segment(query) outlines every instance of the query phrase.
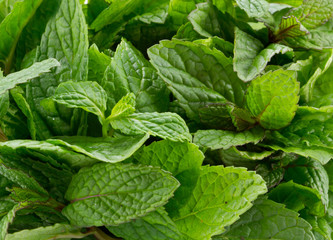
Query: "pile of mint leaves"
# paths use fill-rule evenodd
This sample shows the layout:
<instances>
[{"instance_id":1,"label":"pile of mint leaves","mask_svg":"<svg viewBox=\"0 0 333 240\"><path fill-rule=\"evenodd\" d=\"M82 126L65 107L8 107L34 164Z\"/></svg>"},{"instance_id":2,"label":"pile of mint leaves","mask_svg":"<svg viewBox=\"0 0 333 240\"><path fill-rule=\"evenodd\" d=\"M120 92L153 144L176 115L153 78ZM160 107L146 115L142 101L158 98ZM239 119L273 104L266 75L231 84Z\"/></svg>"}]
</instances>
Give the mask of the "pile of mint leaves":
<instances>
[{"instance_id":1,"label":"pile of mint leaves","mask_svg":"<svg viewBox=\"0 0 333 240\"><path fill-rule=\"evenodd\" d=\"M119 239L132 240L241 240L245 239L328 240L333 238L333 45L333 0L327 0L62 0L0 0L0 240L94 239L103 240Z\"/></svg>"}]
</instances>

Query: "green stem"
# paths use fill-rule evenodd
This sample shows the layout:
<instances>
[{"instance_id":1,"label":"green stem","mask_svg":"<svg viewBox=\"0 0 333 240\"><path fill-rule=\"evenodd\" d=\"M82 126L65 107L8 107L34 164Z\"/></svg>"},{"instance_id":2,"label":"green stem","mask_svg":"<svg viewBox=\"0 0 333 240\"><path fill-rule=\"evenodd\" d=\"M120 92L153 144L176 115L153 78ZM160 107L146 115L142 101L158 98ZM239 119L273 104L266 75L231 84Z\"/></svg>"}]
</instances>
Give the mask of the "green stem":
<instances>
[{"instance_id":1,"label":"green stem","mask_svg":"<svg viewBox=\"0 0 333 240\"><path fill-rule=\"evenodd\" d=\"M107 137L108 135L109 124L105 121L103 121L102 130L103 137Z\"/></svg>"}]
</instances>

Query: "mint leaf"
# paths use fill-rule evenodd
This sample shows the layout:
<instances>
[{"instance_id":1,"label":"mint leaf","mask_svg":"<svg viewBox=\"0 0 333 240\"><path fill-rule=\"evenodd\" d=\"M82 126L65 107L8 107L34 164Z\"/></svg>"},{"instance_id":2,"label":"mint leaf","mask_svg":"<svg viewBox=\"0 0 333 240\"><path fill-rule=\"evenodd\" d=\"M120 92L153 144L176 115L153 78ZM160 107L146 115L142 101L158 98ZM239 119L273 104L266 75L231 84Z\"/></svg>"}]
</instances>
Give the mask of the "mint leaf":
<instances>
[{"instance_id":1,"label":"mint leaf","mask_svg":"<svg viewBox=\"0 0 333 240\"><path fill-rule=\"evenodd\" d=\"M135 112L135 103L136 105L135 99L135 95L132 93L130 93L125 96L121 98L118 102L113 108L111 113L110 118L114 119L118 118L122 118L127 116Z\"/></svg>"},{"instance_id":2,"label":"mint leaf","mask_svg":"<svg viewBox=\"0 0 333 240\"><path fill-rule=\"evenodd\" d=\"M316 30L311 30L307 35L294 38L288 38L284 39L284 43L294 48L299 48L310 49L321 50L327 48L332 48L333 46L333 31L320 30L314 29Z\"/></svg>"},{"instance_id":3,"label":"mint leaf","mask_svg":"<svg viewBox=\"0 0 333 240\"><path fill-rule=\"evenodd\" d=\"M262 72L265 68L267 64L275 54L282 53L290 52L293 50L286 46L274 43L269 45L265 48L263 44L259 40L244 32L237 28L235 30L235 42L234 55L235 53L234 62L234 69L237 73L239 78L246 82L250 81Z\"/></svg>"},{"instance_id":4,"label":"mint leaf","mask_svg":"<svg viewBox=\"0 0 333 240\"><path fill-rule=\"evenodd\" d=\"M200 130L195 133L194 136L193 142L199 146L209 148L213 150L220 149L227 149L234 146L244 145L248 143L257 143L264 138L265 134L264 130L260 127L258 127L242 132L238 132L219 130Z\"/></svg>"},{"instance_id":5,"label":"mint leaf","mask_svg":"<svg viewBox=\"0 0 333 240\"><path fill-rule=\"evenodd\" d=\"M10 105L9 98L9 93L7 92L5 92L0 95L0 119L2 119L6 114Z\"/></svg>"},{"instance_id":6,"label":"mint leaf","mask_svg":"<svg viewBox=\"0 0 333 240\"><path fill-rule=\"evenodd\" d=\"M108 230L117 236L126 239L138 240L145 239L150 240L173 239L177 239L182 240L184 238L177 228L173 221L169 218L167 212L162 208L158 208L156 211L148 213L147 215L141 218L116 226L107 226Z\"/></svg>"},{"instance_id":7,"label":"mint leaf","mask_svg":"<svg viewBox=\"0 0 333 240\"><path fill-rule=\"evenodd\" d=\"M295 16L286 16L288 17L283 17L280 24L279 23L278 29L274 34L275 36L273 40L274 41L279 41L283 39L288 37L293 38L301 36L303 36L309 33L309 32L300 22Z\"/></svg>"},{"instance_id":8,"label":"mint leaf","mask_svg":"<svg viewBox=\"0 0 333 240\"><path fill-rule=\"evenodd\" d=\"M118 46L111 63L106 70L102 85L107 90L109 102L108 104L110 109L124 96L130 93L134 93L136 98L136 109L140 112L159 112L167 110L169 94L163 80L158 76L157 72L138 50L129 42L124 39L121 42Z\"/></svg>"},{"instance_id":9,"label":"mint leaf","mask_svg":"<svg viewBox=\"0 0 333 240\"><path fill-rule=\"evenodd\" d=\"M284 205L276 203L270 200L260 199L255 202L252 208L241 216L239 220L228 228L226 232L219 237L213 238L214 240L221 239L235 239L244 238L249 240L260 239L276 239L287 240L291 239L300 240L314 240L315 238L311 230L311 225L303 219L299 217L297 213L285 208Z\"/></svg>"},{"instance_id":10,"label":"mint leaf","mask_svg":"<svg viewBox=\"0 0 333 240\"><path fill-rule=\"evenodd\" d=\"M28 1L18 2L13 6L13 10L5 18L0 25L1 38L0 39L0 60L4 61L5 67L5 74L9 74L12 67L12 63L14 56L16 45L22 32L24 28L35 13L37 8L39 7L43 0L30 0Z\"/></svg>"},{"instance_id":11,"label":"mint leaf","mask_svg":"<svg viewBox=\"0 0 333 240\"><path fill-rule=\"evenodd\" d=\"M204 2L204 0L170 0L169 10L169 14L175 27L179 27L180 26L188 21L187 17L191 11L192 11L196 8L196 4L199 3Z\"/></svg>"},{"instance_id":12,"label":"mint leaf","mask_svg":"<svg viewBox=\"0 0 333 240\"><path fill-rule=\"evenodd\" d=\"M305 0L302 5L295 9L291 10L288 14L297 17L304 27L311 29L315 28L323 24L331 18L333 17L333 3L329 0Z\"/></svg>"},{"instance_id":13,"label":"mint leaf","mask_svg":"<svg viewBox=\"0 0 333 240\"><path fill-rule=\"evenodd\" d=\"M326 209L329 203L329 198L328 194L329 186L329 177L323 166L317 161L313 159L300 158L290 163L286 168L284 178L286 181L293 180L293 182L315 189L319 192L321 196L321 200Z\"/></svg>"},{"instance_id":14,"label":"mint leaf","mask_svg":"<svg viewBox=\"0 0 333 240\"><path fill-rule=\"evenodd\" d=\"M274 19L273 21L273 17L268 10L269 6L268 2L264 0L236 0L237 5L243 10L245 11L248 16L252 18L252 17L258 19L256 20L262 21L269 25L269 26L273 25Z\"/></svg>"},{"instance_id":15,"label":"mint leaf","mask_svg":"<svg viewBox=\"0 0 333 240\"><path fill-rule=\"evenodd\" d=\"M86 81L88 70L88 44L87 27L81 5L78 0L62 0L58 10L51 18L48 22L39 47L37 53L36 61L41 61L48 58L55 58L62 64L50 73L45 74L41 77L33 80L28 84L26 92L26 97L29 104L34 115L34 122L36 123L37 139L45 139L55 135L75 135L78 130L78 125L81 117L79 111L74 111L70 109L59 106L52 108L44 109L40 102L44 99L50 97L54 94L55 90L60 83L70 80L75 82L80 81ZM57 28L62 30L57 32Z\"/></svg>"},{"instance_id":16,"label":"mint leaf","mask_svg":"<svg viewBox=\"0 0 333 240\"><path fill-rule=\"evenodd\" d=\"M123 117L119 119L112 119L111 124L114 129L117 129L126 134L133 135L148 133L149 135L156 136L174 141L191 141L192 137L186 124L184 120L178 115L174 113L167 112L161 113L152 112L152 113L147 112L145 113L134 113Z\"/></svg>"},{"instance_id":17,"label":"mint leaf","mask_svg":"<svg viewBox=\"0 0 333 240\"><path fill-rule=\"evenodd\" d=\"M5 240L7 235L7 231L10 223L11 224L13 222L15 215L16 211L21 207L19 206L21 205L17 204L4 216L0 219L0 240Z\"/></svg>"},{"instance_id":18,"label":"mint leaf","mask_svg":"<svg viewBox=\"0 0 333 240\"><path fill-rule=\"evenodd\" d=\"M0 174L16 184L17 184L23 188L26 188L37 192L43 195L48 195L47 191L42 187L40 185L35 179L31 177L27 174L19 170L10 168L5 165L5 164L1 162L0 165Z\"/></svg>"},{"instance_id":19,"label":"mint leaf","mask_svg":"<svg viewBox=\"0 0 333 240\"><path fill-rule=\"evenodd\" d=\"M52 226L51 226L36 228L37 229L24 230L10 234L7 235L6 240L23 240L28 239L41 240L56 239L60 238L62 239L66 237L79 238L86 236L86 234L80 232L80 230L76 227L66 224L62 224L58 223Z\"/></svg>"},{"instance_id":20,"label":"mint leaf","mask_svg":"<svg viewBox=\"0 0 333 240\"><path fill-rule=\"evenodd\" d=\"M247 172L244 168L240 168L217 166L209 167L205 166L202 169L197 183L190 197L184 206L178 209L174 209L169 213L176 224L179 230L185 234L190 238L195 239L209 239L214 235L219 234L223 232L223 228L231 224L237 220L239 216L252 207L251 201L255 200L260 195L267 191L266 186L261 177L253 172ZM236 192L234 186L238 186Z\"/></svg>"},{"instance_id":21,"label":"mint leaf","mask_svg":"<svg viewBox=\"0 0 333 240\"><path fill-rule=\"evenodd\" d=\"M325 207L321 201L321 196L319 192L315 189L298 184L292 181L288 181L290 182L280 184L269 193L269 198L277 202L285 204L287 208L288 208L297 212L305 208L307 208L310 213L317 216L324 216L325 212Z\"/></svg>"},{"instance_id":22,"label":"mint leaf","mask_svg":"<svg viewBox=\"0 0 333 240\"><path fill-rule=\"evenodd\" d=\"M171 91L178 100L181 107L185 109L188 116L199 122L198 109L212 103L224 103L228 100L237 104L242 105L245 85L236 75L233 71L232 59L227 57L221 52L215 49L211 49L205 45L175 40L170 41L161 41L159 45L155 45L148 50L148 54L153 64L159 71L159 73L168 86Z\"/></svg>"},{"instance_id":23,"label":"mint leaf","mask_svg":"<svg viewBox=\"0 0 333 240\"><path fill-rule=\"evenodd\" d=\"M96 82L84 81L86 82L76 82L68 81L60 84L56 90L54 95L52 97L53 100L70 108L81 108L98 116L103 119L106 108L107 97L106 93L102 87Z\"/></svg>"},{"instance_id":24,"label":"mint leaf","mask_svg":"<svg viewBox=\"0 0 333 240\"><path fill-rule=\"evenodd\" d=\"M125 136L101 138L85 137L80 136L78 137L63 137L60 139L52 139L46 140L50 143L68 148L74 152L83 154L92 159L105 162L109 162L114 163L122 161L126 159L131 156L134 152L140 148L149 137L149 135L140 135L138 136Z\"/></svg>"},{"instance_id":25,"label":"mint leaf","mask_svg":"<svg viewBox=\"0 0 333 240\"><path fill-rule=\"evenodd\" d=\"M63 214L70 220L73 225L82 226L92 226L113 225L127 222L131 219L142 216L154 210L158 207L165 204L179 185L178 181L173 178L169 173L160 170L159 168L130 165L110 164L97 164L92 167L81 169L78 174L74 176L66 194L66 198L73 203L63 209Z\"/></svg>"},{"instance_id":26,"label":"mint leaf","mask_svg":"<svg viewBox=\"0 0 333 240\"><path fill-rule=\"evenodd\" d=\"M83 167L95 163L96 161L79 153L71 151L50 142L56 142L57 140L53 139L48 142L44 141L22 140L14 140L0 143L0 151L3 156L10 156L17 155L21 158L27 158L27 157L40 159L46 162L49 162L58 167L63 168L67 168L66 164L67 165L73 168Z\"/></svg>"},{"instance_id":27,"label":"mint leaf","mask_svg":"<svg viewBox=\"0 0 333 240\"><path fill-rule=\"evenodd\" d=\"M296 79L295 72L280 69L273 72L269 72L264 75L253 80L246 93L246 105L252 115L256 117L261 126L267 129L277 129L282 128L288 125L294 117L299 97L299 84Z\"/></svg>"},{"instance_id":28,"label":"mint leaf","mask_svg":"<svg viewBox=\"0 0 333 240\"><path fill-rule=\"evenodd\" d=\"M100 52L96 44L92 44L94 45L91 45L88 51L89 57L89 62L88 66L89 70L88 75L88 79L89 81L98 82L101 86L102 84L102 79L104 75L104 73L107 67L110 63L112 58L108 56L102 52Z\"/></svg>"},{"instance_id":29,"label":"mint leaf","mask_svg":"<svg viewBox=\"0 0 333 240\"><path fill-rule=\"evenodd\" d=\"M274 131L267 135L267 145L274 150L281 150L287 152L292 152L305 157L311 157L317 160L323 164L325 164L333 157L332 140L332 127L333 121L331 117L333 111L332 107L324 107L319 109L310 107L300 107L297 112L296 118L294 120L291 125L279 131Z\"/></svg>"},{"instance_id":30,"label":"mint leaf","mask_svg":"<svg viewBox=\"0 0 333 240\"><path fill-rule=\"evenodd\" d=\"M50 71L50 69L61 65L59 63L56 59L51 58L34 64L30 67L14 73L10 74L3 78L0 78L1 85L0 86L0 94L2 94L6 91L11 89L15 87L16 85L24 83L41 75Z\"/></svg>"},{"instance_id":31,"label":"mint leaf","mask_svg":"<svg viewBox=\"0 0 333 240\"><path fill-rule=\"evenodd\" d=\"M168 16L169 0L157 0L159 1L154 1L150 4L147 6L145 6L144 13L137 16L132 19L132 21L136 21L137 20L147 24L157 23L160 24L164 24Z\"/></svg>"}]
</instances>

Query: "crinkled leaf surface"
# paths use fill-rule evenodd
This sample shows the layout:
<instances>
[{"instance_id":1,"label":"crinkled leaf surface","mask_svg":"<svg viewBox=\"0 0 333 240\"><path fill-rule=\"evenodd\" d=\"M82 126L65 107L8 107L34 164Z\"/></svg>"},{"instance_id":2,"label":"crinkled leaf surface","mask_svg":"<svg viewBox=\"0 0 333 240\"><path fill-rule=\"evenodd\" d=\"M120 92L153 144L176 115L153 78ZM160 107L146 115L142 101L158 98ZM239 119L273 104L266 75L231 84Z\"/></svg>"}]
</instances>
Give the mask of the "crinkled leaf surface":
<instances>
[{"instance_id":1,"label":"crinkled leaf surface","mask_svg":"<svg viewBox=\"0 0 333 240\"><path fill-rule=\"evenodd\" d=\"M66 197L71 203L63 209L63 214L70 220L73 225L80 226L94 226L113 225L127 222L131 219L143 216L149 212L154 211L158 207L165 204L168 199L172 196L174 191L178 188L179 184L170 174L155 167L147 167L139 165L123 164L102 164L97 164L90 168L84 168L80 170L78 174L74 176L66 194Z\"/></svg>"},{"instance_id":2,"label":"crinkled leaf surface","mask_svg":"<svg viewBox=\"0 0 333 240\"><path fill-rule=\"evenodd\" d=\"M263 139L265 135L264 129L260 127L256 127L242 132L227 131L223 130L200 130L195 133L194 136L193 142L201 147L205 147L209 148L213 150L220 149L227 149L234 146L244 145L248 143L256 143Z\"/></svg>"},{"instance_id":3,"label":"crinkled leaf surface","mask_svg":"<svg viewBox=\"0 0 333 240\"><path fill-rule=\"evenodd\" d=\"M143 239L150 240L160 240L175 239L180 240L184 239L184 238L177 228L175 224L169 217L166 211L162 208L159 208L155 211L149 213L145 216L126 223L115 226L107 226L108 230L117 236L125 239L132 240L139 240Z\"/></svg>"},{"instance_id":4,"label":"crinkled leaf surface","mask_svg":"<svg viewBox=\"0 0 333 240\"><path fill-rule=\"evenodd\" d=\"M246 82L250 81L262 72L265 68L267 64L275 54L281 53L283 54L292 51L292 49L286 46L278 44L273 43L269 45L265 48L263 44L259 40L244 32L237 28L235 30L235 41L234 56L234 69L237 73L239 78Z\"/></svg>"},{"instance_id":5,"label":"crinkled leaf surface","mask_svg":"<svg viewBox=\"0 0 333 240\"><path fill-rule=\"evenodd\" d=\"M236 0L237 5L243 10L246 12L249 17L253 17L268 24L268 25L272 25L273 21L273 17L268 10L268 6L269 6L268 2L264 0Z\"/></svg>"},{"instance_id":6,"label":"crinkled leaf surface","mask_svg":"<svg viewBox=\"0 0 333 240\"><path fill-rule=\"evenodd\" d=\"M101 161L114 163L122 161L126 159L131 156L134 152L140 148L149 137L148 133L147 135L130 136L125 136L100 138L76 136L70 137L63 137L60 139L51 139L47 140L48 142L56 145L63 146L70 149L74 152L83 154L92 159Z\"/></svg>"},{"instance_id":7,"label":"crinkled leaf surface","mask_svg":"<svg viewBox=\"0 0 333 240\"><path fill-rule=\"evenodd\" d=\"M20 205L18 203L17 205L13 205L15 206L4 216L0 219L0 240L4 240L8 238L6 238L8 228L10 223L12 223L14 219L16 211L20 208Z\"/></svg>"},{"instance_id":8,"label":"crinkled leaf surface","mask_svg":"<svg viewBox=\"0 0 333 240\"><path fill-rule=\"evenodd\" d=\"M302 5L295 9L294 9L288 13L288 15L292 15L298 18L298 19L302 24L305 28L311 29L315 28L323 24L328 20L333 17L333 2L329 0L305 0Z\"/></svg>"},{"instance_id":9,"label":"crinkled leaf surface","mask_svg":"<svg viewBox=\"0 0 333 240\"><path fill-rule=\"evenodd\" d=\"M11 89L15 87L16 85L24 83L41 75L44 73L50 72L50 69L61 65L59 63L56 59L51 58L40 62L35 63L30 67L26 69L10 74L3 78L0 78L0 94L2 94L6 91Z\"/></svg>"},{"instance_id":10,"label":"crinkled leaf surface","mask_svg":"<svg viewBox=\"0 0 333 240\"><path fill-rule=\"evenodd\" d=\"M112 109L110 118L116 119L114 118L120 118L125 117L135 112L135 106L136 104L135 99L135 95L132 93L130 93L125 96L121 98L118 102Z\"/></svg>"},{"instance_id":11,"label":"crinkled leaf surface","mask_svg":"<svg viewBox=\"0 0 333 240\"><path fill-rule=\"evenodd\" d=\"M167 84L171 91L178 100L181 107L185 109L188 116L198 121L198 108L202 107L210 103L214 103L218 102L222 103L228 100L240 105L243 105L243 97L245 85L237 76L233 69L232 59L227 57L221 52L216 49L211 49L205 45L176 40L171 41L161 41L159 45L155 45L148 50L148 54L153 64L158 70L163 79Z\"/></svg>"},{"instance_id":12,"label":"crinkled leaf surface","mask_svg":"<svg viewBox=\"0 0 333 240\"><path fill-rule=\"evenodd\" d=\"M269 72L264 75L253 80L246 93L246 103L247 107L252 114L252 115L256 117L261 126L267 129L277 129L282 128L288 125L294 117L296 111L299 98L299 84L296 79L295 72L280 69L273 72Z\"/></svg>"},{"instance_id":13,"label":"crinkled leaf surface","mask_svg":"<svg viewBox=\"0 0 333 240\"><path fill-rule=\"evenodd\" d=\"M277 31L275 34L275 40L281 40L287 37L291 37L292 38L300 36L302 36L309 33L309 32L300 22L295 16L288 16L282 18Z\"/></svg>"},{"instance_id":14,"label":"crinkled leaf surface","mask_svg":"<svg viewBox=\"0 0 333 240\"><path fill-rule=\"evenodd\" d=\"M248 210L252 205L251 201L255 200L260 195L267 191L265 183L261 177L253 172L249 172L244 168L240 168L217 166L209 167L205 165L202 169L197 183L190 197L182 208L176 209L169 213L172 218L175 222L179 230L192 239L209 239L214 235L222 233L223 228L231 224L237 220L239 216Z\"/></svg>"},{"instance_id":15,"label":"crinkled leaf surface","mask_svg":"<svg viewBox=\"0 0 333 240\"><path fill-rule=\"evenodd\" d=\"M96 115L100 117L104 117L104 113L106 109L107 95L103 88L96 82L85 81L83 82L75 82L69 81L60 84L56 90L54 95L51 98L55 101L64 105L70 108L81 108Z\"/></svg>"},{"instance_id":16,"label":"crinkled leaf surface","mask_svg":"<svg viewBox=\"0 0 333 240\"><path fill-rule=\"evenodd\" d=\"M88 67L89 65L88 79L89 81L93 81L98 82L101 86L104 73L107 67L110 63L112 58L108 56L102 52L101 53L95 43L91 45L88 51L89 57L89 62Z\"/></svg>"},{"instance_id":17,"label":"crinkled leaf surface","mask_svg":"<svg viewBox=\"0 0 333 240\"><path fill-rule=\"evenodd\" d=\"M162 113L152 112L153 113L148 112L144 113L134 113L119 119L113 119L111 122L112 127L119 130L125 134L134 135L148 133L149 135L156 136L174 141L191 141L192 137L187 126L185 122L178 114L167 112Z\"/></svg>"},{"instance_id":18,"label":"crinkled leaf surface","mask_svg":"<svg viewBox=\"0 0 333 240\"><path fill-rule=\"evenodd\" d=\"M255 202L252 208L241 216L239 220L227 229L227 231L218 237L212 239L216 240L221 239L227 240L244 238L249 240L260 239L273 239L288 240L292 239L297 240L314 240L315 238L311 230L311 225L303 219L299 217L297 213L288 209L283 205L270 200L260 199Z\"/></svg>"},{"instance_id":19,"label":"crinkled leaf surface","mask_svg":"<svg viewBox=\"0 0 333 240\"><path fill-rule=\"evenodd\" d=\"M53 108L44 109L40 102L44 99L52 96L60 83L70 80L75 82L80 81L85 81L88 73L88 39L87 28L81 6L78 0L62 0L59 8L57 12L48 22L37 53L37 61L41 61L48 58L56 58L61 64L61 66L53 69L51 73L45 74L41 77L33 80L28 84L26 93L28 102L32 110L37 129L37 139L45 139L55 135L72 135L77 133L78 126L81 114L77 111L57 105Z\"/></svg>"},{"instance_id":20,"label":"crinkled leaf surface","mask_svg":"<svg viewBox=\"0 0 333 240\"><path fill-rule=\"evenodd\" d=\"M181 26L183 24L188 21L187 17L191 11L195 9L196 8L196 4L199 3L204 2L204 0L170 0L169 10L169 14L172 20L174 25L177 27Z\"/></svg>"},{"instance_id":21,"label":"crinkled leaf surface","mask_svg":"<svg viewBox=\"0 0 333 240\"><path fill-rule=\"evenodd\" d=\"M108 101L109 108L112 108L122 97L131 92L135 94L136 98L136 109L140 112L157 112L166 111L168 106L169 94L164 82L158 75L156 70L132 44L124 39L121 42L118 46L111 63L106 70L102 85L106 90L108 94Z\"/></svg>"}]
</instances>

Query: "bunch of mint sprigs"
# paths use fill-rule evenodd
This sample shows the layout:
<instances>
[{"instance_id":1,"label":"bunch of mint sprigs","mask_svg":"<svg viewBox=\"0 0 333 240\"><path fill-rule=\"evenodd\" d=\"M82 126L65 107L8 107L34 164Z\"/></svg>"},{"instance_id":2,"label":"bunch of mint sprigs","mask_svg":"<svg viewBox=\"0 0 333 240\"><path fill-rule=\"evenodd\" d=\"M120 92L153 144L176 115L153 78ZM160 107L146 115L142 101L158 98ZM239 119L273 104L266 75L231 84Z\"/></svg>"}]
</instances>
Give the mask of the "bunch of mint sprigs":
<instances>
[{"instance_id":1,"label":"bunch of mint sprigs","mask_svg":"<svg viewBox=\"0 0 333 240\"><path fill-rule=\"evenodd\" d=\"M0 240L94 239L157 240L237 240L241 239L320 240L331 240L333 228L333 52L333 0L91 0L87 2L76 0L0 0L0 197Z\"/></svg>"}]
</instances>

